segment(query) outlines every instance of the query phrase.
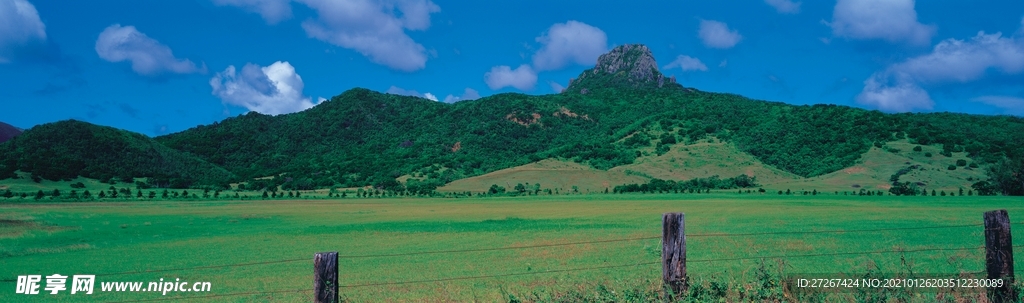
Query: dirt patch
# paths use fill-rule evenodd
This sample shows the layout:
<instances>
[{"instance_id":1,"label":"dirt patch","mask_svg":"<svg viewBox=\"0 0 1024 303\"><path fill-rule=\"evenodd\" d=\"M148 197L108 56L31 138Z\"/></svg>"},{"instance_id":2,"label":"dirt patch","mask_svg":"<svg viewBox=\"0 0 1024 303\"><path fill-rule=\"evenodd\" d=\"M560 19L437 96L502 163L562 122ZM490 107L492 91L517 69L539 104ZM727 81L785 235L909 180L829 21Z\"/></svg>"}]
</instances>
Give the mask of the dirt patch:
<instances>
[{"instance_id":1,"label":"dirt patch","mask_svg":"<svg viewBox=\"0 0 1024 303\"><path fill-rule=\"evenodd\" d=\"M507 115L506 114L506 119L513 122L524 126L528 126L534 124L538 124L541 117L540 113L533 113L527 117L520 117L517 112L513 112Z\"/></svg>"},{"instance_id":2,"label":"dirt patch","mask_svg":"<svg viewBox=\"0 0 1024 303\"><path fill-rule=\"evenodd\" d=\"M555 117L562 115L573 118L581 118L585 120L592 121L587 114L581 115L578 114L573 112L564 106L563 105L560 109L552 114Z\"/></svg>"},{"instance_id":3,"label":"dirt patch","mask_svg":"<svg viewBox=\"0 0 1024 303\"><path fill-rule=\"evenodd\" d=\"M852 167L844 169L841 171L847 174L851 174L862 173L866 171L867 170L863 167Z\"/></svg>"},{"instance_id":4,"label":"dirt patch","mask_svg":"<svg viewBox=\"0 0 1024 303\"><path fill-rule=\"evenodd\" d=\"M452 152L456 152L460 150L462 148L461 145L461 141L457 141L452 147L451 150Z\"/></svg>"}]
</instances>

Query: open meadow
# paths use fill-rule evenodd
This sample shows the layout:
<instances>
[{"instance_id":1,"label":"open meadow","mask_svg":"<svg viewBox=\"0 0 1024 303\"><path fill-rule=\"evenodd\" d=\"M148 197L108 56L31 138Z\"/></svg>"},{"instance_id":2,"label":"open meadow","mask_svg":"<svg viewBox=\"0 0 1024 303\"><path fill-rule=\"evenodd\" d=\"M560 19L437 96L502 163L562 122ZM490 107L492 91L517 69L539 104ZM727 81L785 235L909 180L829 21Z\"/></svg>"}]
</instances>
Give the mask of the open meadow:
<instances>
[{"instance_id":1,"label":"open meadow","mask_svg":"<svg viewBox=\"0 0 1024 303\"><path fill-rule=\"evenodd\" d=\"M660 287L661 215L666 212L685 212L689 276L698 284L714 281L738 286L756 282L761 255L773 270L788 273L851 273L911 271L944 275L984 271L982 212L1007 208L1014 229L1024 228L1024 206L1020 198L964 196L949 197L847 196L838 195L796 196L715 193L711 194L649 194L450 198L374 198L262 200L0 203L0 302L112 302L159 299L192 302L310 302L314 252L339 251L341 296L352 302L510 301L511 297L533 301L574 295L611 297L624 301L635 290L655 291ZM30 295L13 294L17 275L97 274L95 294ZM212 282L211 293L100 292L101 281L154 281L171 280ZM498 276L453 280L447 278Z\"/></svg>"}]
</instances>

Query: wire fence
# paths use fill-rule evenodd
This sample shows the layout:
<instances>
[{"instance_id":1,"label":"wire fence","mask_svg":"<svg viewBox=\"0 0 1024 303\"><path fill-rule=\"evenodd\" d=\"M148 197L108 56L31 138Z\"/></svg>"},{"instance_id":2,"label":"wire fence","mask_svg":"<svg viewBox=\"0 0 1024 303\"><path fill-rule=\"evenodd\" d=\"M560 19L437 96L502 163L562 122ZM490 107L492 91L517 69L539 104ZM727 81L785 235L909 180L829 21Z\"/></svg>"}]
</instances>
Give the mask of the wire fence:
<instances>
[{"instance_id":1,"label":"wire fence","mask_svg":"<svg viewBox=\"0 0 1024 303\"><path fill-rule=\"evenodd\" d=\"M337 286L344 289L353 288L430 283L499 278L506 277L575 272L617 268L635 267L660 264L660 261L587 267L486 275L454 277L434 279L342 285ZM661 239L662 237L652 236L547 244L450 250L421 251L401 253L357 255L339 255L337 259L383 258L431 254L450 254L515 250L595 244ZM939 248L894 249L888 250L839 252L810 254L772 255L702 259L687 259L686 262L699 263L707 263L748 260L811 258L818 257L903 253L975 250L985 248L985 246L972 246L970 247ZM985 226L983 224L963 224L917 227L879 228L874 229L790 231L744 233L725 233L685 234L686 237L714 238L719 237L742 237L772 235L798 235L857 233L960 228ZM193 270L197 270L254 266L309 261L308 257L302 258L204 266L157 269L95 274L96 277ZM164 301L226 297L252 295L265 295L287 293L310 292L312 288L301 289L260 291L181 297L175 297L122 301L117 303ZM5 279L0 282L15 282L15 279ZM1011 246L1019 249L1024 245ZM979 274L984 272L969 273Z\"/></svg>"},{"instance_id":2,"label":"wire fence","mask_svg":"<svg viewBox=\"0 0 1024 303\"><path fill-rule=\"evenodd\" d=\"M530 249L573 246L651 240L660 240L663 236L640 236L618 239L523 246L517 246L494 248L409 252L405 253L365 255L339 255L337 259L385 258L394 257L403 257L436 254L453 254L487 252ZM844 229L797 231L775 231L732 233L687 233L686 237L719 237L788 234L800 234L841 233L870 232L905 230L936 229L985 226L979 222L978 224L943 225L928 226L856 229ZM288 259L216 265L139 270L102 273L94 274L98 276L124 275L131 274L220 268L252 266L285 263L309 261L309 258ZM727 261L742 260L752 260L761 259L766 257L745 257L720 260L703 260L689 259L690 262ZM810 256L827 256L832 255L836 256L856 254L856 253L828 254L806 255ZM0 283L13 283L15 279L0 279ZM863 254L884 253L891 253L899 251L884 251L880 252L866 252ZM798 255L790 257L806 257Z\"/></svg>"}]
</instances>

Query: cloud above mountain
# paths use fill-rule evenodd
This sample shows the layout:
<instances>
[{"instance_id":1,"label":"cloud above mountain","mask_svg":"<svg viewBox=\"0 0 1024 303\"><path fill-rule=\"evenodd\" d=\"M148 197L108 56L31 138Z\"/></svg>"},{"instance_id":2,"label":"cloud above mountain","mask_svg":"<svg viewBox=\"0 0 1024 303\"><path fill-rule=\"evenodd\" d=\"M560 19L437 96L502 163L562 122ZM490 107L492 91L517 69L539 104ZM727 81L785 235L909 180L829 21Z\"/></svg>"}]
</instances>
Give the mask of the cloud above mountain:
<instances>
[{"instance_id":1,"label":"cloud above mountain","mask_svg":"<svg viewBox=\"0 0 1024 303\"><path fill-rule=\"evenodd\" d=\"M233 65L229 66L223 71L216 74L209 82L212 88L212 94L221 99L225 104L243 107L249 110L270 115L276 115L296 112L308 109L314 106L310 97L303 95L304 83L291 64L287 62L278 61L268 66L264 66L248 63L238 70Z\"/></svg>"}]
</instances>

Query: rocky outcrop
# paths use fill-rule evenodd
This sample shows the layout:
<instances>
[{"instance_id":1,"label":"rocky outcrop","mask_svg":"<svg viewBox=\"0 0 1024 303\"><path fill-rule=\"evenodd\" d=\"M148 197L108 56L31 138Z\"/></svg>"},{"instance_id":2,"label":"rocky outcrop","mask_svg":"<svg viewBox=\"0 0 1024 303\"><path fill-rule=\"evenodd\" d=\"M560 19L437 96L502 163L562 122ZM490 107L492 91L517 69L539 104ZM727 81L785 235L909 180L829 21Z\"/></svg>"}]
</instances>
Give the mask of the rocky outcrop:
<instances>
[{"instance_id":1,"label":"rocky outcrop","mask_svg":"<svg viewBox=\"0 0 1024 303\"><path fill-rule=\"evenodd\" d=\"M642 87L651 86L662 87L670 83L676 83L674 78L667 78L659 71L658 66L649 48L641 44L626 44L615 48L599 57L594 68L586 70L577 78L571 80L566 91L582 93L588 87L593 88L620 85L635 87Z\"/></svg>"}]
</instances>

